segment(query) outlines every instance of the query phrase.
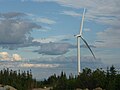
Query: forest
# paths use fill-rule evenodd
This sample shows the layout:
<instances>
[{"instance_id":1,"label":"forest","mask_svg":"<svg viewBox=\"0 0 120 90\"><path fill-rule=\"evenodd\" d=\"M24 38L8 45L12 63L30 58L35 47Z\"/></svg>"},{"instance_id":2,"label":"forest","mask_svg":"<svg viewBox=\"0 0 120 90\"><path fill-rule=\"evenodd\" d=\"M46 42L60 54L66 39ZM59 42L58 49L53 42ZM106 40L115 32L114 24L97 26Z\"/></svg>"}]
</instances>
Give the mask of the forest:
<instances>
[{"instance_id":1,"label":"forest","mask_svg":"<svg viewBox=\"0 0 120 90\"><path fill-rule=\"evenodd\" d=\"M27 71L22 71L18 70L18 71L9 70L9 68L5 69L4 69L0 71L0 84L4 86L7 85L9 85L17 89L18 90L32 90L32 88L36 87L36 79L33 79L32 73L31 70Z\"/></svg>"},{"instance_id":2,"label":"forest","mask_svg":"<svg viewBox=\"0 0 120 90\"><path fill-rule=\"evenodd\" d=\"M60 75L58 75L54 74L47 78L42 81L38 81L35 79L33 79L32 72L31 70L24 72L26 71L15 71L7 69L4 69L0 71L0 84L5 85L10 85L17 89L18 90L32 90L34 88L40 88L47 87L51 87L51 90L76 90L77 88L84 89L89 88L87 89L92 90L98 87L101 87L102 89L109 90L119 90L120 88L120 73L116 70L114 66L110 66L112 67L108 67L106 71L101 68L100 69L92 70L88 68L83 69L81 74L75 76L72 74L68 76L67 76L65 72L62 71Z\"/></svg>"}]
</instances>

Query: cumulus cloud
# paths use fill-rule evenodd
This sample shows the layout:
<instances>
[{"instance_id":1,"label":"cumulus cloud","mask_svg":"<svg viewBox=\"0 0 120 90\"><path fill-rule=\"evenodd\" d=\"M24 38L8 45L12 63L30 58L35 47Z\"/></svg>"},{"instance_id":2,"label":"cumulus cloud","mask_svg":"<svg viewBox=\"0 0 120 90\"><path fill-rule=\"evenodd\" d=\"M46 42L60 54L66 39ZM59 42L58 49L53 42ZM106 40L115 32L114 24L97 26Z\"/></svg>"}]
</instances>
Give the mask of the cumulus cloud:
<instances>
[{"instance_id":1,"label":"cumulus cloud","mask_svg":"<svg viewBox=\"0 0 120 90\"><path fill-rule=\"evenodd\" d=\"M22 60L22 57L21 56L17 54L13 54L12 57L13 61L17 61Z\"/></svg>"},{"instance_id":2,"label":"cumulus cloud","mask_svg":"<svg viewBox=\"0 0 120 90\"><path fill-rule=\"evenodd\" d=\"M11 48L9 47L13 45L10 44L15 44L17 47L17 45L19 46L20 44L24 45L25 43L25 45L32 42L33 38L31 36L31 32L34 28L39 29L41 28L41 26L36 24L36 23L31 22L30 20L24 19L23 15L24 16L26 14L22 13L19 13L11 12L9 13L5 13L0 15L0 18L2 18L2 20L0 20L0 28L1 26L0 31L0 43L3 47L7 48Z\"/></svg>"},{"instance_id":3,"label":"cumulus cloud","mask_svg":"<svg viewBox=\"0 0 120 90\"><path fill-rule=\"evenodd\" d=\"M22 60L22 57L18 54L13 54L11 55L7 52L0 52L0 60L3 60L7 61L5 60L10 61L18 61Z\"/></svg>"},{"instance_id":4,"label":"cumulus cloud","mask_svg":"<svg viewBox=\"0 0 120 90\"><path fill-rule=\"evenodd\" d=\"M9 53L7 52L0 52L0 57L1 55L0 59L3 60L9 60L10 58Z\"/></svg>"},{"instance_id":5,"label":"cumulus cloud","mask_svg":"<svg viewBox=\"0 0 120 90\"><path fill-rule=\"evenodd\" d=\"M64 54L68 52L70 48L74 48L75 46L68 43L55 43L49 42L51 43L42 44L39 50L35 50L34 52L38 52L40 54L53 55L59 55Z\"/></svg>"}]
</instances>

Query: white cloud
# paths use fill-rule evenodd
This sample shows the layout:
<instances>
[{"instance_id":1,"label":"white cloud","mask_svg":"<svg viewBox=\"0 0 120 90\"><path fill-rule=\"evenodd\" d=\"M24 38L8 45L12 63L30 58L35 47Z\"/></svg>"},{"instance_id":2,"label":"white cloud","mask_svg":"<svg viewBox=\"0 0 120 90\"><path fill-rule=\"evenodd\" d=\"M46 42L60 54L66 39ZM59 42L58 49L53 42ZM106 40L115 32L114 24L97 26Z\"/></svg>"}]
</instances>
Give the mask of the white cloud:
<instances>
[{"instance_id":1,"label":"white cloud","mask_svg":"<svg viewBox=\"0 0 120 90\"><path fill-rule=\"evenodd\" d=\"M95 43L97 47L102 47L115 48L120 48L120 29L116 29L110 28L102 32L98 32L97 34L98 40L96 40L101 42L97 42Z\"/></svg>"},{"instance_id":2,"label":"white cloud","mask_svg":"<svg viewBox=\"0 0 120 90\"><path fill-rule=\"evenodd\" d=\"M18 54L13 54L11 55L7 52L0 52L0 60L11 61L18 61L22 60L22 57Z\"/></svg>"},{"instance_id":3,"label":"white cloud","mask_svg":"<svg viewBox=\"0 0 120 90\"><path fill-rule=\"evenodd\" d=\"M120 0L34 0L32 1L43 2L55 2L61 5L66 7L70 7L78 9L86 8L87 10L86 14L85 16L87 20L91 20L97 22L105 24L107 24L114 25L112 24L119 26L120 20L119 21L120 17L120 7L119 9L120 4ZM62 11L65 13L71 15L79 15L79 14L72 11L72 12L67 11L69 12ZM115 23L117 24L114 24Z\"/></svg>"},{"instance_id":4,"label":"white cloud","mask_svg":"<svg viewBox=\"0 0 120 90\"><path fill-rule=\"evenodd\" d=\"M24 63L25 64L20 64L19 67L23 67L28 68L26 67L37 68L37 67L44 68L54 68L59 66L59 64L36 64Z\"/></svg>"},{"instance_id":5,"label":"white cloud","mask_svg":"<svg viewBox=\"0 0 120 90\"><path fill-rule=\"evenodd\" d=\"M41 43L45 43L54 42L58 42L71 39L72 38L74 37L71 35L59 35L57 36L53 36L46 38L35 39L32 41L36 41Z\"/></svg>"},{"instance_id":6,"label":"white cloud","mask_svg":"<svg viewBox=\"0 0 120 90\"><path fill-rule=\"evenodd\" d=\"M13 61L17 61L22 60L22 57L21 56L17 54L14 54L12 55Z\"/></svg>"},{"instance_id":7,"label":"white cloud","mask_svg":"<svg viewBox=\"0 0 120 90\"><path fill-rule=\"evenodd\" d=\"M9 53L7 52L0 52L1 59L0 57L0 59L3 60L9 60L10 58Z\"/></svg>"},{"instance_id":8,"label":"white cloud","mask_svg":"<svg viewBox=\"0 0 120 90\"><path fill-rule=\"evenodd\" d=\"M39 22L47 24L55 24L56 22L56 21L46 18L34 18L33 20L37 22Z\"/></svg>"},{"instance_id":9,"label":"white cloud","mask_svg":"<svg viewBox=\"0 0 120 90\"><path fill-rule=\"evenodd\" d=\"M74 17L80 16L82 15L74 11L63 11L61 14L73 16Z\"/></svg>"}]
</instances>

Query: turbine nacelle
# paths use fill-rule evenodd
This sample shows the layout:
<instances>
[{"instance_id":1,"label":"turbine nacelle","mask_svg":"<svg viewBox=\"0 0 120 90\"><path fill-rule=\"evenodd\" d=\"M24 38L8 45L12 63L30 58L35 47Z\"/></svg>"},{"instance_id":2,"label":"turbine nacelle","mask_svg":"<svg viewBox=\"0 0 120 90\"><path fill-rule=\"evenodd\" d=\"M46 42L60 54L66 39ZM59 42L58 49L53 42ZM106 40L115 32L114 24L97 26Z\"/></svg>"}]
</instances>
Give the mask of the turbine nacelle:
<instances>
[{"instance_id":1,"label":"turbine nacelle","mask_svg":"<svg viewBox=\"0 0 120 90\"><path fill-rule=\"evenodd\" d=\"M73 35L76 37L78 37L76 38L83 36L79 34L77 35Z\"/></svg>"}]
</instances>

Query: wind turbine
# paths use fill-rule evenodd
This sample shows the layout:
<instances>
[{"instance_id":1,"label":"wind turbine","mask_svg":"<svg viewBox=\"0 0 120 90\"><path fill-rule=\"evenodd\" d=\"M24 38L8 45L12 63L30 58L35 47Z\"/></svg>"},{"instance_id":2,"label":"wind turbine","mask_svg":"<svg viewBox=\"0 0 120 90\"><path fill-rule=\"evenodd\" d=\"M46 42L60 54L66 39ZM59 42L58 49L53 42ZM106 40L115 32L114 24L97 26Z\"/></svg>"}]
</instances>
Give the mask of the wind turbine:
<instances>
[{"instance_id":1,"label":"wind turbine","mask_svg":"<svg viewBox=\"0 0 120 90\"><path fill-rule=\"evenodd\" d=\"M75 35L75 36L77 39L77 57L78 63L77 61L78 65L78 68L77 66L78 72L78 76L80 73L81 68L79 67L81 67L80 64L80 42L81 38L86 45L88 49L89 49L92 54L94 58L95 59L96 59L94 54L90 47L86 41L82 36L82 32L84 21L85 13L86 9L84 7L83 16L82 14L82 19L80 27L80 31L78 35Z\"/></svg>"}]
</instances>

